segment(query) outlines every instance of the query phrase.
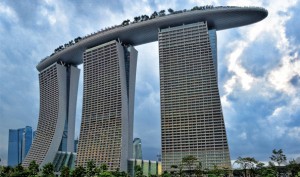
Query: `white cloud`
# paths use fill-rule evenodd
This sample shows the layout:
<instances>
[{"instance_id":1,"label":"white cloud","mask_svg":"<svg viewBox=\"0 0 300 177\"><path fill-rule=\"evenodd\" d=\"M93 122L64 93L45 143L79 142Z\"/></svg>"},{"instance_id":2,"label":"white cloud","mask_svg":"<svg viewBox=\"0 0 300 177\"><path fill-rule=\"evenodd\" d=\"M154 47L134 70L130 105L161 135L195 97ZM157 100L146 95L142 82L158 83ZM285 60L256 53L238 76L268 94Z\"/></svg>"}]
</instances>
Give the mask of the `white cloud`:
<instances>
[{"instance_id":1,"label":"white cloud","mask_svg":"<svg viewBox=\"0 0 300 177\"><path fill-rule=\"evenodd\" d=\"M243 140L246 140L247 138L247 133L246 132L242 132L238 137Z\"/></svg>"},{"instance_id":2,"label":"white cloud","mask_svg":"<svg viewBox=\"0 0 300 177\"><path fill-rule=\"evenodd\" d=\"M292 127L294 128L290 128L288 131L288 135L292 138L298 140L300 140L300 127Z\"/></svg>"},{"instance_id":3,"label":"white cloud","mask_svg":"<svg viewBox=\"0 0 300 177\"><path fill-rule=\"evenodd\" d=\"M265 87L272 88L266 85L272 85L273 89L283 91L288 94L294 94L295 90L290 82L291 78L296 74L299 74L300 66L299 61L295 62L293 56L289 55L294 48L293 45L286 36L285 26L286 22L290 19L289 15L279 15L279 12L284 12L288 14L289 8L294 6L297 1L288 1L284 3L280 1L267 2L266 9L270 12L267 18L260 22L247 27L244 27L238 30L242 37L231 42L227 45L233 50L226 54L226 58L228 70L233 73L231 77L224 84L225 95L222 96L222 100L226 106L230 105L226 97L236 90L240 87L246 91L252 89L255 84L265 84L261 87ZM254 44L258 39L262 39L263 36L269 36L273 39L263 39L266 40L273 40L277 49L281 54L279 57L281 62L274 70L269 71L267 75L260 78L254 76L241 64L241 60L245 54L245 50ZM261 6L261 1L241 1L231 0L226 4L235 4L240 6L249 5ZM298 52L293 55L298 57Z\"/></svg>"},{"instance_id":4,"label":"white cloud","mask_svg":"<svg viewBox=\"0 0 300 177\"><path fill-rule=\"evenodd\" d=\"M9 21L18 22L19 19L18 18L17 14L11 7L7 6L2 2L0 2L0 15L8 18Z\"/></svg>"}]
</instances>

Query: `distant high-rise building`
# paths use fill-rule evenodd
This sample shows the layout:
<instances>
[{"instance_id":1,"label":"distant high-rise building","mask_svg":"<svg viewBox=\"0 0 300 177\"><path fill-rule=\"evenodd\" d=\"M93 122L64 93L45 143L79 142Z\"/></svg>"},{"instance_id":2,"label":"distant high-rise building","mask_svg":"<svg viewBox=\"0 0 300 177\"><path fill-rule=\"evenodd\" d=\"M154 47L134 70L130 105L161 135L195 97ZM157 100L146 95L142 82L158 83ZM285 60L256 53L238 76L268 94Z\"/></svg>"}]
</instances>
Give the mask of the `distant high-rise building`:
<instances>
[{"instance_id":1,"label":"distant high-rise building","mask_svg":"<svg viewBox=\"0 0 300 177\"><path fill-rule=\"evenodd\" d=\"M142 156L142 148L141 139L139 138L135 138L133 142L133 159L143 159Z\"/></svg>"},{"instance_id":2,"label":"distant high-rise building","mask_svg":"<svg viewBox=\"0 0 300 177\"><path fill-rule=\"evenodd\" d=\"M36 131L33 131L33 141L35 139L36 135Z\"/></svg>"},{"instance_id":3,"label":"distant high-rise building","mask_svg":"<svg viewBox=\"0 0 300 177\"><path fill-rule=\"evenodd\" d=\"M74 140L74 152L77 153L78 147L78 139Z\"/></svg>"},{"instance_id":4,"label":"distant high-rise building","mask_svg":"<svg viewBox=\"0 0 300 177\"><path fill-rule=\"evenodd\" d=\"M28 152L32 143L32 139L33 134L32 133L32 128L29 126L24 127L26 128L14 129L9 129L9 133L8 152L8 166L15 166L21 163L22 163Z\"/></svg>"}]
</instances>

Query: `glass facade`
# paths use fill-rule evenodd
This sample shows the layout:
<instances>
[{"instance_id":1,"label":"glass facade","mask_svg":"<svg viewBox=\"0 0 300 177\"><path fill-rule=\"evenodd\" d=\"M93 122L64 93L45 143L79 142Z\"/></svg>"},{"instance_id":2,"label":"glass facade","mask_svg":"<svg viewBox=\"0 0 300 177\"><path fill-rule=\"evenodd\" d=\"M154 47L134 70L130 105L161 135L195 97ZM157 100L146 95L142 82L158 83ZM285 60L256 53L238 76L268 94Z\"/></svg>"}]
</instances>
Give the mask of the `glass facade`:
<instances>
[{"instance_id":1,"label":"glass facade","mask_svg":"<svg viewBox=\"0 0 300 177\"><path fill-rule=\"evenodd\" d=\"M8 166L15 166L19 164L23 161L29 150L32 143L33 136L32 132L32 128L29 126L24 127L26 128L14 129L10 129L9 132L8 152Z\"/></svg>"},{"instance_id":2,"label":"glass facade","mask_svg":"<svg viewBox=\"0 0 300 177\"><path fill-rule=\"evenodd\" d=\"M127 169L130 176L135 176L134 171L134 167L136 166L140 166L143 172L143 175L146 176L157 175L161 175L162 173L161 166L161 162L157 161L144 160L138 159L129 159L128 162L128 167Z\"/></svg>"},{"instance_id":3,"label":"glass facade","mask_svg":"<svg viewBox=\"0 0 300 177\"><path fill-rule=\"evenodd\" d=\"M139 138L135 138L133 142L133 158L136 159L142 159L142 150L141 139Z\"/></svg>"}]
</instances>

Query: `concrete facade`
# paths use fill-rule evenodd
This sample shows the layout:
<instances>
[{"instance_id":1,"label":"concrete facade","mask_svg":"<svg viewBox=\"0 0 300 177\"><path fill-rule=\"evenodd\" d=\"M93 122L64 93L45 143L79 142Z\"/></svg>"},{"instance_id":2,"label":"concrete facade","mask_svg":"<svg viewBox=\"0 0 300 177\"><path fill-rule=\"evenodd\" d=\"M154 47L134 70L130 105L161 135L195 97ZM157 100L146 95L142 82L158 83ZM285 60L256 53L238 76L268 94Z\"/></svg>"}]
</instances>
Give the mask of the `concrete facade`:
<instances>
[{"instance_id":1,"label":"concrete facade","mask_svg":"<svg viewBox=\"0 0 300 177\"><path fill-rule=\"evenodd\" d=\"M63 136L66 137L67 149L73 152L74 146L75 115L79 75L80 69L62 62L60 63L55 63L39 73L40 91L40 109L38 125L35 138L28 154L22 164L23 166L28 167L29 163L33 160L41 166L49 162L53 162L54 158L62 143Z\"/></svg>"},{"instance_id":2,"label":"concrete facade","mask_svg":"<svg viewBox=\"0 0 300 177\"><path fill-rule=\"evenodd\" d=\"M109 170L114 170L118 169L126 171L127 167L127 159L132 158L133 116L134 97L137 55L137 51L132 46L124 45L116 41L112 41L86 50L83 57L84 61L84 90L83 101L82 118L77 157L77 166L86 166L88 161L93 160L98 166L103 163L107 164Z\"/></svg>"},{"instance_id":3,"label":"concrete facade","mask_svg":"<svg viewBox=\"0 0 300 177\"><path fill-rule=\"evenodd\" d=\"M193 24L185 25L170 28L160 29L158 34L159 42L160 86L161 98L161 116L162 138L162 164L163 170L170 171L172 165L179 165L185 156L192 155L202 162L203 168L213 168L213 165L231 167L229 152L225 128L219 94L216 71L217 66L213 56L212 46L216 46L215 41L210 39L210 36L215 37L215 32L209 33L206 21Z\"/></svg>"}]
</instances>

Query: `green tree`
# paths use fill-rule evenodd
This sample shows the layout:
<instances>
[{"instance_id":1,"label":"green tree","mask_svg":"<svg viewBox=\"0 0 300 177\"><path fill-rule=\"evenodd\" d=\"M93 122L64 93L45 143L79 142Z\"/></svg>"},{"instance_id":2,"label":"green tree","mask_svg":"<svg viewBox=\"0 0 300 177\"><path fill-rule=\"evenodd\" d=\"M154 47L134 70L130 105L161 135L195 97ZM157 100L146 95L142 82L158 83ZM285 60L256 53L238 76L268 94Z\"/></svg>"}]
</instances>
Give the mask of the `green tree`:
<instances>
[{"instance_id":1,"label":"green tree","mask_svg":"<svg viewBox=\"0 0 300 177\"><path fill-rule=\"evenodd\" d=\"M1 177L5 177L10 176L11 173L13 173L13 169L9 166L2 166L0 173L0 175Z\"/></svg>"},{"instance_id":2,"label":"green tree","mask_svg":"<svg viewBox=\"0 0 300 177\"><path fill-rule=\"evenodd\" d=\"M159 13L159 16L165 16L165 10L161 10Z\"/></svg>"},{"instance_id":3,"label":"green tree","mask_svg":"<svg viewBox=\"0 0 300 177\"><path fill-rule=\"evenodd\" d=\"M13 172L10 173L10 177L25 177L29 176L29 174L28 170L25 170L21 164L18 164L14 169L13 167Z\"/></svg>"},{"instance_id":4,"label":"green tree","mask_svg":"<svg viewBox=\"0 0 300 177\"><path fill-rule=\"evenodd\" d=\"M189 155L182 158L182 164L186 166L187 167L189 176L193 175L192 174L192 172L196 162L197 162L197 158L195 156Z\"/></svg>"},{"instance_id":5,"label":"green tree","mask_svg":"<svg viewBox=\"0 0 300 177\"><path fill-rule=\"evenodd\" d=\"M71 177L81 177L85 176L86 172L85 168L81 167L83 166L79 166L75 168L71 173Z\"/></svg>"},{"instance_id":6,"label":"green tree","mask_svg":"<svg viewBox=\"0 0 300 177\"><path fill-rule=\"evenodd\" d=\"M177 173L178 165L171 165L171 171L170 172L172 176L175 176Z\"/></svg>"},{"instance_id":7,"label":"green tree","mask_svg":"<svg viewBox=\"0 0 300 177\"><path fill-rule=\"evenodd\" d=\"M104 164L101 164L100 168L102 172L104 172L108 170L108 168L107 164L103 163Z\"/></svg>"},{"instance_id":8,"label":"green tree","mask_svg":"<svg viewBox=\"0 0 300 177\"><path fill-rule=\"evenodd\" d=\"M86 172L86 176L89 177L93 177L94 176L96 171L96 167L95 162L91 160L92 161L88 161L87 163Z\"/></svg>"},{"instance_id":9,"label":"green tree","mask_svg":"<svg viewBox=\"0 0 300 177\"><path fill-rule=\"evenodd\" d=\"M171 174L166 171L164 171L161 176L162 177L171 177Z\"/></svg>"},{"instance_id":10,"label":"green tree","mask_svg":"<svg viewBox=\"0 0 300 177\"><path fill-rule=\"evenodd\" d=\"M263 168L260 173L261 176L264 177L276 177L277 176L277 172L273 169L269 167L270 168Z\"/></svg>"},{"instance_id":11,"label":"green tree","mask_svg":"<svg viewBox=\"0 0 300 177\"><path fill-rule=\"evenodd\" d=\"M278 150L278 152L275 148L272 152L273 153L271 157L270 158L272 161L277 163L279 167L281 163L285 161L286 161L286 155L283 154L283 150L281 149Z\"/></svg>"},{"instance_id":12,"label":"green tree","mask_svg":"<svg viewBox=\"0 0 300 177\"><path fill-rule=\"evenodd\" d=\"M168 11L171 15L174 11L173 9L169 8Z\"/></svg>"},{"instance_id":13,"label":"green tree","mask_svg":"<svg viewBox=\"0 0 300 177\"><path fill-rule=\"evenodd\" d=\"M54 167L52 163L48 163L44 165L42 171L42 177L54 177Z\"/></svg>"},{"instance_id":14,"label":"green tree","mask_svg":"<svg viewBox=\"0 0 300 177\"><path fill-rule=\"evenodd\" d=\"M300 170L300 164L298 164L294 159L291 161L289 161L289 165L288 163L287 167L292 176L296 176L298 172L299 174Z\"/></svg>"},{"instance_id":15,"label":"green tree","mask_svg":"<svg viewBox=\"0 0 300 177\"><path fill-rule=\"evenodd\" d=\"M141 167L142 166L136 165L134 168L134 176L137 177L143 177L143 171Z\"/></svg>"},{"instance_id":16,"label":"green tree","mask_svg":"<svg viewBox=\"0 0 300 177\"><path fill-rule=\"evenodd\" d=\"M241 168L242 168L244 172L244 176L246 177L247 175L247 170L251 171L250 172L250 176L253 176L253 171L255 166L258 162L259 161L255 160L256 159L252 157L248 157L242 158L243 157L238 157L236 161L233 163L239 164Z\"/></svg>"},{"instance_id":17,"label":"green tree","mask_svg":"<svg viewBox=\"0 0 300 177\"><path fill-rule=\"evenodd\" d=\"M101 174L97 176L99 177L115 177L110 173L112 172L105 171L101 173L99 173ZM118 175L118 177L119 177L119 176Z\"/></svg>"},{"instance_id":18,"label":"green tree","mask_svg":"<svg viewBox=\"0 0 300 177\"><path fill-rule=\"evenodd\" d=\"M38 174L39 170L39 165L35 162L37 161L32 160L34 161L31 161L28 167L29 175L34 176Z\"/></svg>"},{"instance_id":19,"label":"green tree","mask_svg":"<svg viewBox=\"0 0 300 177\"><path fill-rule=\"evenodd\" d=\"M202 177L203 173L202 164L200 161L196 167L195 171L195 175L198 177Z\"/></svg>"},{"instance_id":20,"label":"green tree","mask_svg":"<svg viewBox=\"0 0 300 177\"><path fill-rule=\"evenodd\" d=\"M70 171L69 167L65 166L63 166L61 170L61 177L70 177Z\"/></svg>"}]
</instances>

